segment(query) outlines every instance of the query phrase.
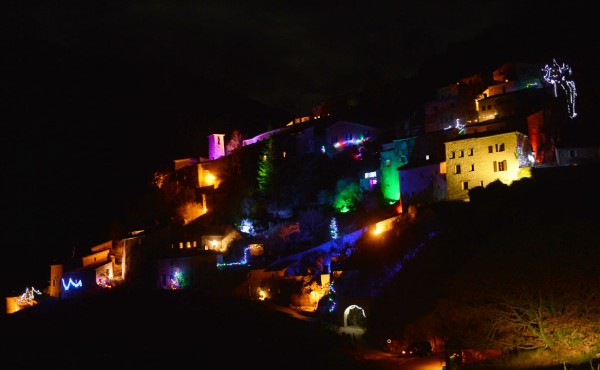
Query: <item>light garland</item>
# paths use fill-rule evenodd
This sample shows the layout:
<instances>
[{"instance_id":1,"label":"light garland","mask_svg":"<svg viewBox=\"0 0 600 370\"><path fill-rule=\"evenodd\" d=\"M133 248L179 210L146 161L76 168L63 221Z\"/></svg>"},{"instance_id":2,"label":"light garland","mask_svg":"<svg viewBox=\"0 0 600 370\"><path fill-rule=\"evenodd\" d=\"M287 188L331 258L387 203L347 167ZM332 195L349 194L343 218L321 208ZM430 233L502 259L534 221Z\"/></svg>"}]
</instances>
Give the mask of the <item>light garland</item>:
<instances>
[{"instance_id":1,"label":"light garland","mask_svg":"<svg viewBox=\"0 0 600 370\"><path fill-rule=\"evenodd\" d=\"M248 262L248 253L251 248L252 247L246 247L245 249L244 247L244 252L243 256L241 260L237 262L222 263L218 263L217 266L218 268L232 266L242 265L246 265Z\"/></svg>"},{"instance_id":2,"label":"light garland","mask_svg":"<svg viewBox=\"0 0 600 370\"><path fill-rule=\"evenodd\" d=\"M554 89L554 96L557 97L557 86L560 86L561 88L567 96L567 105L569 116L572 119L578 115L575 111L575 99L577 95L574 81L570 79L573 70L566 64L559 65L554 58L553 61L552 66L547 65L541 70L545 72L544 79L547 83L552 84Z\"/></svg>"},{"instance_id":3,"label":"light garland","mask_svg":"<svg viewBox=\"0 0 600 370\"><path fill-rule=\"evenodd\" d=\"M334 287L334 283L332 281L329 285L328 297L329 307L328 311L331 313L336 309L336 303L334 298L335 298L336 291Z\"/></svg>"},{"instance_id":4,"label":"light garland","mask_svg":"<svg viewBox=\"0 0 600 370\"><path fill-rule=\"evenodd\" d=\"M64 279L65 278L61 279L62 285L65 291L69 290L72 286L74 288L78 288L82 287L82 280L74 281L71 277L66 284Z\"/></svg>"}]
</instances>

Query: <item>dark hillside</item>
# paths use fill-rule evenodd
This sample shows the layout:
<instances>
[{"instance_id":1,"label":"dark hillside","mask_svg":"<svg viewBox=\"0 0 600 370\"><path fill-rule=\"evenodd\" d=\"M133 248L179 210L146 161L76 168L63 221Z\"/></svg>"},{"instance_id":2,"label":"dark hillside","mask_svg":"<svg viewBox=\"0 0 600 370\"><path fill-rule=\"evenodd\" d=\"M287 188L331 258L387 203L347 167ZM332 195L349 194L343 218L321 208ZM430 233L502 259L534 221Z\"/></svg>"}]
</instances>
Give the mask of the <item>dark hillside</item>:
<instances>
[{"instance_id":1,"label":"dark hillside","mask_svg":"<svg viewBox=\"0 0 600 370\"><path fill-rule=\"evenodd\" d=\"M8 342L2 348L3 368L36 369L47 367L66 369L129 369L133 368L162 369L181 367L258 367L264 369L328 369L342 367L349 369L369 369L368 364L356 362L341 337L315 323L297 320L257 302L241 301L219 295L205 295L198 292L168 291L112 291L93 297L80 297L74 300L50 302L2 318L3 335Z\"/></svg>"}]
</instances>

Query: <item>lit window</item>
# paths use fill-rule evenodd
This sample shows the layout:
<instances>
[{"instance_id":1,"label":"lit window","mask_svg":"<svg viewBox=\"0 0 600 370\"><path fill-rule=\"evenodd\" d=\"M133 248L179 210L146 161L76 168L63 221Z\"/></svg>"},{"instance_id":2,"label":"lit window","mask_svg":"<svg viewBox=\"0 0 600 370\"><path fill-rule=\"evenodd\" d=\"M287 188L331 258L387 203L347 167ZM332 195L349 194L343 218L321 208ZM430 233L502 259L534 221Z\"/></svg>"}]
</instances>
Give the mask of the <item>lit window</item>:
<instances>
[{"instance_id":1,"label":"lit window","mask_svg":"<svg viewBox=\"0 0 600 370\"><path fill-rule=\"evenodd\" d=\"M506 160L498 162L496 161L493 162L494 170L494 172L503 171L507 171L507 162Z\"/></svg>"},{"instance_id":2,"label":"lit window","mask_svg":"<svg viewBox=\"0 0 600 370\"><path fill-rule=\"evenodd\" d=\"M507 169L507 162L505 159L504 161L498 162L498 171L506 171Z\"/></svg>"}]
</instances>

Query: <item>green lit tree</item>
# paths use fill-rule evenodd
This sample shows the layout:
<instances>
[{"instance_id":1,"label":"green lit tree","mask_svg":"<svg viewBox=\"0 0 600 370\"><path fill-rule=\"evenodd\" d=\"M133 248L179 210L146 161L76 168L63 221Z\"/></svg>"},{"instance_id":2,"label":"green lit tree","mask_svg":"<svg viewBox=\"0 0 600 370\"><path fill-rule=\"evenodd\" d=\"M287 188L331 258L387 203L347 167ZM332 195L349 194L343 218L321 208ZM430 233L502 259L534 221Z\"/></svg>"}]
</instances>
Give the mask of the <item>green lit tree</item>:
<instances>
[{"instance_id":1,"label":"green lit tree","mask_svg":"<svg viewBox=\"0 0 600 370\"><path fill-rule=\"evenodd\" d=\"M258 173L258 187L259 191L263 196L268 194L272 191L274 178L275 166L274 164L275 158L273 140L270 136L266 141L261 153L259 160Z\"/></svg>"},{"instance_id":2,"label":"green lit tree","mask_svg":"<svg viewBox=\"0 0 600 370\"><path fill-rule=\"evenodd\" d=\"M345 213L354 210L362 198L363 192L358 182L353 179L345 178L337 181L336 188L336 193L334 201L333 206L338 212Z\"/></svg>"}]
</instances>

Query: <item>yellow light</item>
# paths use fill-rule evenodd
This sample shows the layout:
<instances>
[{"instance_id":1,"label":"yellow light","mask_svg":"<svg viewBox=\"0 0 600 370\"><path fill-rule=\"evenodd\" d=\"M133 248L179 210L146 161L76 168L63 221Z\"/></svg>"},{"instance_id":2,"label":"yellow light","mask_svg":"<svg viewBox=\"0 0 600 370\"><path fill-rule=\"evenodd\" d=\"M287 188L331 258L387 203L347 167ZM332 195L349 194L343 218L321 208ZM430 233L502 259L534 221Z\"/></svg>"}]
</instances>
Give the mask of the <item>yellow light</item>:
<instances>
[{"instance_id":1,"label":"yellow light","mask_svg":"<svg viewBox=\"0 0 600 370\"><path fill-rule=\"evenodd\" d=\"M205 178L207 183L207 184L211 184L215 181L215 177L212 173L208 172Z\"/></svg>"}]
</instances>

